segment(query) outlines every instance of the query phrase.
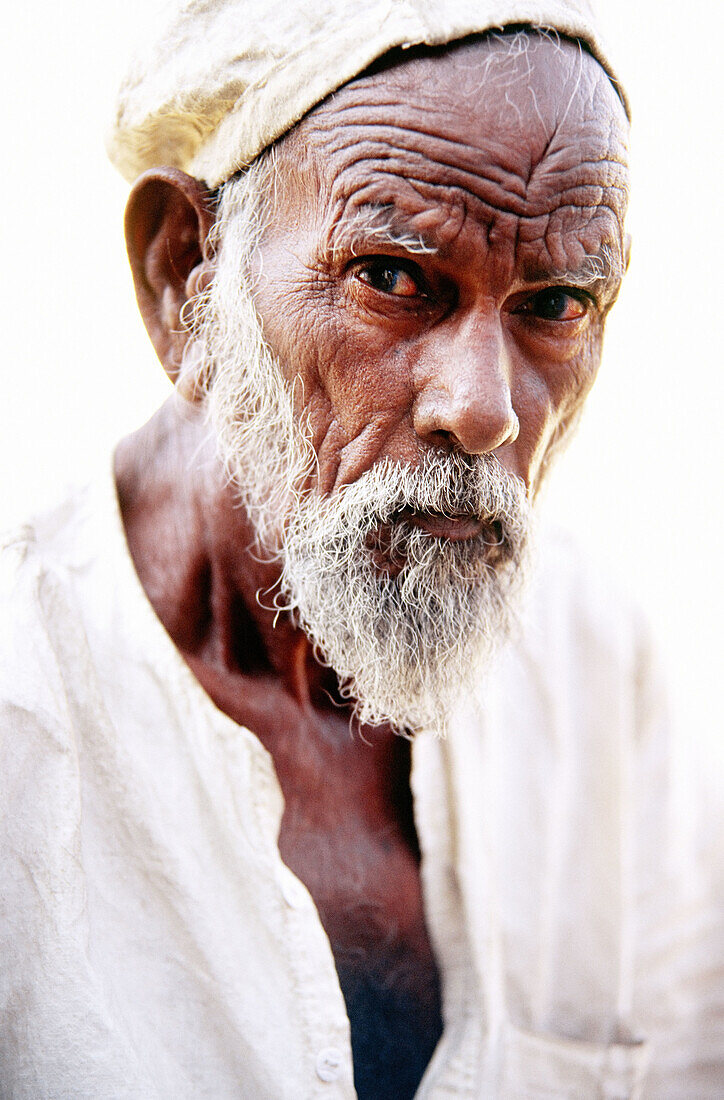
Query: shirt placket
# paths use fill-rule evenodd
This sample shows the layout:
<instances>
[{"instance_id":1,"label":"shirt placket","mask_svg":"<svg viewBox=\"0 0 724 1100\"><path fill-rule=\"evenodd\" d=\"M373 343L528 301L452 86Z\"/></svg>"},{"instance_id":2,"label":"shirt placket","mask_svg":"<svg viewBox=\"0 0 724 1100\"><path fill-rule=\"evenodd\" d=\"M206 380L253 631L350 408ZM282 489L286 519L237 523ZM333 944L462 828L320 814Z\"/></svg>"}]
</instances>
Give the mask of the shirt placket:
<instances>
[{"instance_id":1,"label":"shirt placket","mask_svg":"<svg viewBox=\"0 0 724 1100\"><path fill-rule=\"evenodd\" d=\"M451 777L445 746L433 733L418 735L413 745L413 766L411 780L414 799L416 825L422 856L422 879L427 925L435 950L441 978L445 1030L418 1091L417 1100L443 1100L448 1097L480 1097L481 1068L485 1062L485 1034L483 1026L481 996L472 957L457 867L455 818L452 809Z\"/></svg>"},{"instance_id":2,"label":"shirt placket","mask_svg":"<svg viewBox=\"0 0 724 1100\"><path fill-rule=\"evenodd\" d=\"M256 777L254 787L258 823L270 860L283 931L279 948L287 959L294 983L293 995L299 1021L304 1034L305 1065L299 1068L299 1098L305 1100L355 1100L350 1026L331 947L315 904L307 888L282 860L277 841L284 805L283 797L271 758L258 755L255 763Z\"/></svg>"}]
</instances>

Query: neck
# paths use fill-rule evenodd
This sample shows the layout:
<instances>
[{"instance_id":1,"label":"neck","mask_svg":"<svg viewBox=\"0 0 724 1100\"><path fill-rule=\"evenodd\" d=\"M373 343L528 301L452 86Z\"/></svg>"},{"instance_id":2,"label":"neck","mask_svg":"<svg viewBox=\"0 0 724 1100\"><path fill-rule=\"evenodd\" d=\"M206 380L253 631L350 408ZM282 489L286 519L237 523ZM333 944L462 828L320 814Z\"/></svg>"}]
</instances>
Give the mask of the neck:
<instances>
[{"instance_id":1,"label":"neck","mask_svg":"<svg viewBox=\"0 0 724 1100\"><path fill-rule=\"evenodd\" d=\"M273 607L281 569L261 552L245 511L239 504L218 459L203 414L174 395L144 427L121 442L115 456L116 483L129 549L141 582L156 613L178 649L196 672L203 667L212 679L235 676L276 678L303 708L331 698L338 705L337 677L315 659L311 643L287 613Z\"/></svg>"}]
</instances>

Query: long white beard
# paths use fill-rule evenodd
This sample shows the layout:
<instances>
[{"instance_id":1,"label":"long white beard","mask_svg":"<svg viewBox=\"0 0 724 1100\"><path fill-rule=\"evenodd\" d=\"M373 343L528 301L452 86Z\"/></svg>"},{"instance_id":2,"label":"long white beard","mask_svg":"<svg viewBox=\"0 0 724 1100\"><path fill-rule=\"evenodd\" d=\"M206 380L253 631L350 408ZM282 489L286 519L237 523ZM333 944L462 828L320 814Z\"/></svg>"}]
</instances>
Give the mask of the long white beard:
<instances>
[{"instance_id":1,"label":"long white beard","mask_svg":"<svg viewBox=\"0 0 724 1100\"><path fill-rule=\"evenodd\" d=\"M252 521L262 549L281 563L281 591L276 602L286 605L316 645L319 656L337 671L343 695L349 698L361 723L391 723L397 730L413 732L430 727L444 734L448 714L479 673L480 664L511 627L513 595L520 588L530 511L523 482L506 472L494 457L430 451L417 468L384 461L329 498L304 488L316 462L310 441L295 412L293 393L265 342L244 274L250 231L250 205L237 199L221 209L220 230L223 241L214 282L197 311L195 356L200 355L209 376L208 410L227 470ZM484 524L482 535L459 543L435 537L401 517L404 510L480 517Z\"/></svg>"}]
</instances>

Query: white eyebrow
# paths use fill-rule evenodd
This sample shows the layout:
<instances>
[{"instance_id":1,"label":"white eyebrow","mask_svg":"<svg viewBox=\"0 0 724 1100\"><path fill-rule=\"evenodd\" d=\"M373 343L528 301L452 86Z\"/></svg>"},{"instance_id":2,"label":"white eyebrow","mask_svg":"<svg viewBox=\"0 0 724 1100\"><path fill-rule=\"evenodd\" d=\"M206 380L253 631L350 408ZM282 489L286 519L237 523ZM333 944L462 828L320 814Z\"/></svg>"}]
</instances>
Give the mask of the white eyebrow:
<instances>
[{"instance_id":1,"label":"white eyebrow","mask_svg":"<svg viewBox=\"0 0 724 1100\"><path fill-rule=\"evenodd\" d=\"M356 256L358 247L363 246L366 250L371 245L394 247L400 248L412 254L423 255L432 255L437 253L438 249L426 241L422 235L406 229L400 224L402 219L399 213L389 206L375 206L370 204L358 208L353 215L336 228L332 247L333 256L343 249L348 249Z\"/></svg>"},{"instance_id":2,"label":"white eyebrow","mask_svg":"<svg viewBox=\"0 0 724 1100\"><path fill-rule=\"evenodd\" d=\"M619 249L604 243L597 254L585 256L580 266L574 271L566 271L561 274L561 278L570 285L584 289L592 287L599 283L619 282L625 274L625 267Z\"/></svg>"}]
</instances>

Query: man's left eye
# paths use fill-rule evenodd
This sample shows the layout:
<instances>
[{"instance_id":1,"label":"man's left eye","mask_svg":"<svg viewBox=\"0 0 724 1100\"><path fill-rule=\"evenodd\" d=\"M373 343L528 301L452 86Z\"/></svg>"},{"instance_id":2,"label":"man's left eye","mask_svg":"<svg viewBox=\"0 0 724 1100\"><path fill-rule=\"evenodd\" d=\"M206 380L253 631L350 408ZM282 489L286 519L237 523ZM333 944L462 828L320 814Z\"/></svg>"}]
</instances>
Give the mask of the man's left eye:
<instances>
[{"instance_id":1,"label":"man's left eye","mask_svg":"<svg viewBox=\"0 0 724 1100\"><path fill-rule=\"evenodd\" d=\"M577 293L567 288L559 287L555 287L542 290L533 295L520 305L515 312L529 314L545 320L556 321L568 321L577 320L585 316L588 312L590 301L583 293Z\"/></svg>"},{"instance_id":2,"label":"man's left eye","mask_svg":"<svg viewBox=\"0 0 724 1100\"><path fill-rule=\"evenodd\" d=\"M411 297L420 295L421 289L414 277L405 266L389 258L380 258L366 262L357 268L355 274L360 281L383 293L401 297Z\"/></svg>"}]
</instances>

